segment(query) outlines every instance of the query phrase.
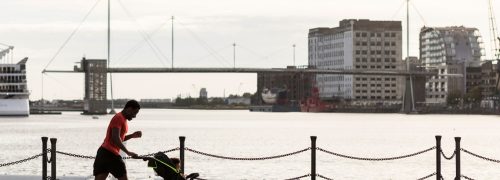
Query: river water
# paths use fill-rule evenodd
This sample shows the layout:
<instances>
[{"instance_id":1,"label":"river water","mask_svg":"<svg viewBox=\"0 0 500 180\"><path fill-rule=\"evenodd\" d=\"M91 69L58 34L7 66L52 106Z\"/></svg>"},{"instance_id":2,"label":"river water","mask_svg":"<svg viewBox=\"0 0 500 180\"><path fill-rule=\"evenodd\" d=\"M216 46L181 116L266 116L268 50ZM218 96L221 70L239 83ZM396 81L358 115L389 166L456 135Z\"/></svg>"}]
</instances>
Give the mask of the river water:
<instances>
[{"instance_id":1,"label":"river water","mask_svg":"<svg viewBox=\"0 0 500 180\"><path fill-rule=\"evenodd\" d=\"M442 144L444 153L450 157L455 147L454 136L462 137L461 146L469 151L495 159L500 159L500 117L489 115L425 115L379 114L315 113L268 113L239 110L163 110L144 109L138 114L137 118L129 122L129 133L140 129L143 133L143 138L127 141L127 147L140 155L179 147L179 136L186 136L186 147L208 153L231 157L263 157L289 153L311 147L310 136L317 136L317 147L333 152L352 156L373 158L399 156L413 153L435 146L435 135L443 135ZM65 152L94 156L97 149L103 141L106 128L112 116L108 115L94 119L90 116L83 116L73 112L60 115L32 115L28 117L5 117L0 119L0 164L18 160L41 153L41 136L57 138L57 150ZM258 161L238 161L212 158L186 151L185 172L199 172L202 178L209 179L285 179L309 174L311 152L307 151L296 155L277 159ZM317 151L317 173L329 178L340 179L416 179L435 172L435 150L405 159L390 161L364 161L341 158ZM499 164L479 159L461 152L462 174L475 179L498 179L500 172ZM91 176L93 160L74 158L57 154L58 176ZM17 175L41 175L41 158L14 166L0 167L0 174ZM128 172L130 179L152 179L155 173L142 160L126 160ZM444 179L453 179L455 172L455 159L449 161L442 158L442 170ZM179 157L179 151L167 154L172 157Z\"/></svg>"}]
</instances>

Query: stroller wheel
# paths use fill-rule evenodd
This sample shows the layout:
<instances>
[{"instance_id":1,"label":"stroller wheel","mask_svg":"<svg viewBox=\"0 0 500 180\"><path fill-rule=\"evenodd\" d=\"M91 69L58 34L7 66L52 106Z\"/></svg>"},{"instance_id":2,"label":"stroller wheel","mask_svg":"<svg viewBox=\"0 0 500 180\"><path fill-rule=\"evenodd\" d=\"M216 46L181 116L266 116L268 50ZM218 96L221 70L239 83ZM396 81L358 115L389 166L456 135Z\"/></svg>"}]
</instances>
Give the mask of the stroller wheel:
<instances>
[{"instance_id":1,"label":"stroller wheel","mask_svg":"<svg viewBox=\"0 0 500 180\"><path fill-rule=\"evenodd\" d=\"M187 174L186 179L191 179L191 180L196 178L199 177L199 173L192 173L188 175Z\"/></svg>"}]
</instances>

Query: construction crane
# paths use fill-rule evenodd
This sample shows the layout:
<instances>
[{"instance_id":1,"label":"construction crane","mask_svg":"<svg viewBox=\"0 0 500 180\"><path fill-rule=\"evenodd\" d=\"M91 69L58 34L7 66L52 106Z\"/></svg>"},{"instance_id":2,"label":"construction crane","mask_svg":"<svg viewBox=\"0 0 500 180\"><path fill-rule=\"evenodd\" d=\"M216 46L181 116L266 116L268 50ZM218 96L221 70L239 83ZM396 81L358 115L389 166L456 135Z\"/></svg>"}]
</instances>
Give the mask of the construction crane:
<instances>
[{"instance_id":1,"label":"construction crane","mask_svg":"<svg viewBox=\"0 0 500 180\"><path fill-rule=\"evenodd\" d=\"M498 48L500 44L498 44L500 41L500 36L499 38L497 32L496 19L494 13L492 4L492 0L488 0L489 20L489 25L490 33L491 45L490 43L491 49L491 55L493 59L491 60L495 60L497 61L497 65L496 72L497 70L496 81L496 90L500 90L499 84L500 76L500 52Z\"/></svg>"}]
</instances>

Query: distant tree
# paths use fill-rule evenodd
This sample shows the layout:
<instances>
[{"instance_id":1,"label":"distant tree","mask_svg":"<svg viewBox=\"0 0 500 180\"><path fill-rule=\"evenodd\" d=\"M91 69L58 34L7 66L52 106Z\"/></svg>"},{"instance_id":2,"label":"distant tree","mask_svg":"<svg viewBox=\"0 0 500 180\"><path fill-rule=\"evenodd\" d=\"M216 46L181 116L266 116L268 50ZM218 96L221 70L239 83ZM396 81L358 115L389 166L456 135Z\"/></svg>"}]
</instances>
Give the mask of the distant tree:
<instances>
[{"instance_id":1,"label":"distant tree","mask_svg":"<svg viewBox=\"0 0 500 180\"><path fill-rule=\"evenodd\" d=\"M477 103L481 101L482 100L482 96L481 89L480 87L475 87L473 88L466 94L464 99L465 99L467 103Z\"/></svg>"},{"instance_id":2,"label":"distant tree","mask_svg":"<svg viewBox=\"0 0 500 180\"><path fill-rule=\"evenodd\" d=\"M221 105L225 104L224 99L220 98L214 98L208 103L211 105Z\"/></svg>"},{"instance_id":3,"label":"distant tree","mask_svg":"<svg viewBox=\"0 0 500 180\"><path fill-rule=\"evenodd\" d=\"M248 92L245 92L242 96L242 97L247 98L251 98L252 96L252 94Z\"/></svg>"},{"instance_id":4,"label":"distant tree","mask_svg":"<svg viewBox=\"0 0 500 180\"><path fill-rule=\"evenodd\" d=\"M460 98L461 100L462 95L461 91L454 89L456 90L449 91L447 97L446 101L448 105L458 105L460 102Z\"/></svg>"}]
</instances>

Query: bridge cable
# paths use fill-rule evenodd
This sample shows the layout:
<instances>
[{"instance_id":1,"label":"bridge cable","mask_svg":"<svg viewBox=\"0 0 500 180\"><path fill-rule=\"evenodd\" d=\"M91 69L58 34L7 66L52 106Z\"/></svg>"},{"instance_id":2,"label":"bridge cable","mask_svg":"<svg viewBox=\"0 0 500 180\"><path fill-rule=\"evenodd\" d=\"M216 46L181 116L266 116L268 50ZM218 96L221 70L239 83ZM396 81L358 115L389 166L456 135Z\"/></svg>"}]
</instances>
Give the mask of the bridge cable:
<instances>
[{"instance_id":1,"label":"bridge cable","mask_svg":"<svg viewBox=\"0 0 500 180\"><path fill-rule=\"evenodd\" d=\"M192 31L187 27L187 25L177 20L178 23L184 28L185 28L188 33L210 53L212 53L215 58L216 56L216 60L220 63L224 65L231 66L233 65L227 61L223 56L219 54L204 41Z\"/></svg>"},{"instance_id":2,"label":"bridge cable","mask_svg":"<svg viewBox=\"0 0 500 180\"><path fill-rule=\"evenodd\" d=\"M426 21L420 12L417 8L415 4L411 1L410 2L409 0L410 4L417 13L420 18L424 24L424 26L427 25Z\"/></svg>"},{"instance_id":3,"label":"bridge cable","mask_svg":"<svg viewBox=\"0 0 500 180\"><path fill-rule=\"evenodd\" d=\"M55 59L66 45L76 33L80 28L85 21L101 0L97 0L96 2L87 13L84 17L80 23L77 27L77 28L73 30L73 31L70 35L64 42L62 45L57 51L46 66L44 68L44 72L47 68Z\"/></svg>"},{"instance_id":4,"label":"bridge cable","mask_svg":"<svg viewBox=\"0 0 500 180\"><path fill-rule=\"evenodd\" d=\"M131 13L123 4L121 1L122 0L118 0L119 3L122 8L130 19L138 26L137 31L141 34L152 50L155 54L162 65L166 67L166 66L159 56L158 54L159 54L168 61L168 59L160 50L156 45L150 38L151 37L144 32L144 31L139 28L141 26Z\"/></svg>"},{"instance_id":5,"label":"bridge cable","mask_svg":"<svg viewBox=\"0 0 500 180\"><path fill-rule=\"evenodd\" d=\"M210 54L205 55L195 59L196 60L190 61L194 64L206 58L208 58L214 56L214 54L212 53L208 53ZM226 46L216 50L217 53L227 49L231 47L232 47L232 45L228 45Z\"/></svg>"},{"instance_id":6,"label":"bridge cable","mask_svg":"<svg viewBox=\"0 0 500 180\"><path fill-rule=\"evenodd\" d=\"M146 41L144 38L143 40L142 40L136 44L125 53L116 61L114 62L118 62L122 60L124 61L123 63L129 59L131 55L132 55L140 49L141 47ZM151 37L155 35L161 28L167 24L166 20L164 23L160 25L160 26L150 33L149 32L149 37Z\"/></svg>"},{"instance_id":7,"label":"bridge cable","mask_svg":"<svg viewBox=\"0 0 500 180\"><path fill-rule=\"evenodd\" d=\"M407 0L403 0L405 1L402 1L397 11L395 11L397 12L392 15L394 16L391 16L390 20L391 18L391 20L395 18L399 13L404 6L406 1Z\"/></svg>"}]
</instances>

